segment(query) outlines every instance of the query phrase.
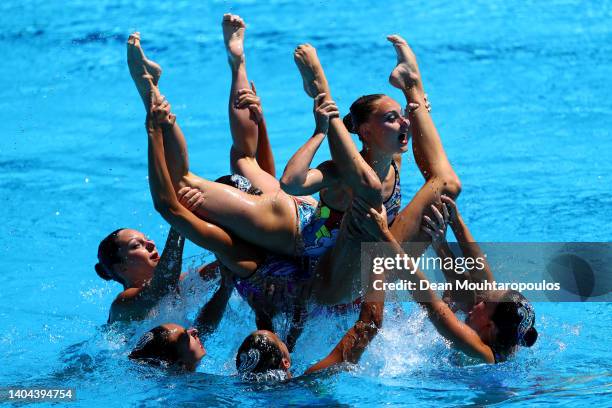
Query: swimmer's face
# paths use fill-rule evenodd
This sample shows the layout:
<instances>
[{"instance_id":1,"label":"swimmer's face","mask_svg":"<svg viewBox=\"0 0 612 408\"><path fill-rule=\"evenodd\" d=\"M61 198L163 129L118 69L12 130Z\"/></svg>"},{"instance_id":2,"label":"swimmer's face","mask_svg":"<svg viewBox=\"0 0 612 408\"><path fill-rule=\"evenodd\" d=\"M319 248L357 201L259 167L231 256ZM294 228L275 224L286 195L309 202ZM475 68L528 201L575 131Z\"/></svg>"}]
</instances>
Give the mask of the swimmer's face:
<instances>
[{"instance_id":1,"label":"swimmer's face","mask_svg":"<svg viewBox=\"0 0 612 408\"><path fill-rule=\"evenodd\" d=\"M466 320L466 324L479 334L482 340L487 344L492 344L496 336L497 331L494 322L492 321L492 317L497 307L499 301L505 293L507 291L500 290L498 291L491 291L487 293L486 300L475 304L468 314Z\"/></svg>"},{"instance_id":2,"label":"swimmer's face","mask_svg":"<svg viewBox=\"0 0 612 408\"><path fill-rule=\"evenodd\" d=\"M206 351L201 342L198 336L198 331L194 328L187 329L180 325L168 323L162 326L168 331L168 340L169 346L176 347L179 358L178 364L179 364L189 371L194 371L203 357L206 355Z\"/></svg>"},{"instance_id":3,"label":"swimmer's face","mask_svg":"<svg viewBox=\"0 0 612 408\"><path fill-rule=\"evenodd\" d=\"M401 106L394 100L386 95L377 100L374 105L372 113L367 121L360 126L359 133L369 148L389 154L405 153L408 149L408 141L410 137L410 123Z\"/></svg>"},{"instance_id":4,"label":"swimmer's face","mask_svg":"<svg viewBox=\"0 0 612 408\"><path fill-rule=\"evenodd\" d=\"M116 241L119 248L118 254L121 262L115 265L116 271L128 282L144 279L145 280L151 279L155 268L159 262L160 257L154 242L146 237L144 234L136 230L128 229L123 229L118 233Z\"/></svg>"},{"instance_id":5,"label":"swimmer's face","mask_svg":"<svg viewBox=\"0 0 612 408\"><path fill-rule=\"evenodd\" d=\"M255 334L262 334L266 336L270 341L278 347L281 352L282 357L281 364L280 368L287 372L291 365L291 361L290 354L286 345L275 333L270 331L265 330L255 331L254 335Z\"/></svg>"}]
</instances>

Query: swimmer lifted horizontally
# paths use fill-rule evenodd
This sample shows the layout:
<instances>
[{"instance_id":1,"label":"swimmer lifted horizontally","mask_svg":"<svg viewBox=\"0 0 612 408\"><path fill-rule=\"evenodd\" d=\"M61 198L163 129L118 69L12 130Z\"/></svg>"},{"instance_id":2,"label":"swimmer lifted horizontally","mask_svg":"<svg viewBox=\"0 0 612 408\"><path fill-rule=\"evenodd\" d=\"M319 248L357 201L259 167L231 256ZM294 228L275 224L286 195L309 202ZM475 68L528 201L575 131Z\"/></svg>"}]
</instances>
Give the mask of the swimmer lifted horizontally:
<instances>
[{"instance_id":1,"label":"swimmer lifted horizontally","mask_svg":"<svg viewBox=\"0 0 612 408\"><path fill-rule=\"evenodd\" d=\"M304 315L298 311L310 291L312 279L304 274L300 268L288 260L271 258L263 251L221 231L217 226L208 230L210 240L204 246L213 251L221 262L230 269L238 280L237 285L240 293L246 297L255 311L258 327L272 329L271 319L277 311L286 311L299 320ZM273 176L273 158L265 130L261 128L263 118L259 101L254 92L239 88L248 85L243 55L231 54L238 49L243 50L242 42L238 47L234 42L243 40L244 23L237 17L226 14L223 21L224 34L232 71L232 88L229 105L233 144L231 152L231 168L240 173L249 175L260 190L270 191L270 184L276 183L276 191L281 191L278 182ZM165 103L163 116L166 121L163 127L165 160L174 183L188 173L189 165L185 139L174 117L170 112L170 105ZM138 35L131 35L128 46L128 63L138 90L141 94L151 87L151 78L142 62L144 57ZM197 203L200 197L199 193L195 195L186 194L180 197L188 208ZM231 177L239 182L242 191L248 190L248 180ZM289 344L293 344L300 330L290 330ZM272 296L268 296L266 285L273 284L277 291ZM292 296L287 296L283 286L292 292ZM235 35L236 30L243 33L239 36ZM242 192L233 189L237 194ZM177 203L182 210L186 209ZM259 163L264 163L260 169Z\"/></svg>"}]
</instances>

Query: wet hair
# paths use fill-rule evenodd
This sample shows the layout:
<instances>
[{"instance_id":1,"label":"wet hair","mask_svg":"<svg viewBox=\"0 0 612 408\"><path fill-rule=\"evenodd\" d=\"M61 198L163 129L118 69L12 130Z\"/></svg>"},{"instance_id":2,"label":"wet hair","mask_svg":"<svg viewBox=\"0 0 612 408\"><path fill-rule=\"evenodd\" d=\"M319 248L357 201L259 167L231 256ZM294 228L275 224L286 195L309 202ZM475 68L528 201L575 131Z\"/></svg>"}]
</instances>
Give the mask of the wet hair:
<instances>
[{"instance_id":1,"label":"wet hair","mask_svg":"<svg viewBox=\"0 0 612 408\"><path fill-rule=\"evenodd\" d=\"M371 94L359 97L356 101L354 101L350 108L350 113L343 117L343 122L348 131L355 134L358 134L358 130L361 124L367 122L374 109L376 102L386 95L382 94Z\"/></svg>"},{"instance_id":2,"label":"wet hair","mask_svg":"<svg viewBox=\"0 0 612 408\"><path fill-rule=\"evenodd\" d=\"M179 356L178 342L171 343L169 340L170 335L170 331L162 326L157 326L144 334L139 340L134 348L131 352L128 357L133 360L137 360L144 363L155 366L169 366L178 362Z\"/></svg>"},{"instance_id":3,"label":"wet hair","mask_svg":"<svg viewBox=\"0 0 612 408\"><path fill-rule=\"evenodd\" d=\"M280 349L267 335L259 333L251 333L242 343L238 350L236 358L236 367L240 375L251 374L266 373L270 371L281 369L282 353Z\"/></svg>"},{"instance_id":4,"label":"wet hair","mask_svg":"<svg viewBox=\"0 0 612 408\"><path fill-rule=\"evenodd\" d=\"M111 233L100 242L98 249L98 262L95 266L96 273L104 280L113 280L118 282L124 284L123 280L113 272L113 265L121 262L118 252L119 252L119 246L117 241L118 233L126 228L119 228Z\"/></svg>"},{"instance_id":5,"label":"wet hair","mask_svg":"<svg viewBox=\"0 0 612 408\"><path fill-rule=\"evenodd\" d=\"M507 355L517 346L531 347L537 339L538 333L534 326L535 322L535 313L531 305L523 295L518 292L510 289L502 298L498 304L491 318L495 325L498 331L495 343L491 346L494 351L502 355Z\"/></svg>"}]
</instances>

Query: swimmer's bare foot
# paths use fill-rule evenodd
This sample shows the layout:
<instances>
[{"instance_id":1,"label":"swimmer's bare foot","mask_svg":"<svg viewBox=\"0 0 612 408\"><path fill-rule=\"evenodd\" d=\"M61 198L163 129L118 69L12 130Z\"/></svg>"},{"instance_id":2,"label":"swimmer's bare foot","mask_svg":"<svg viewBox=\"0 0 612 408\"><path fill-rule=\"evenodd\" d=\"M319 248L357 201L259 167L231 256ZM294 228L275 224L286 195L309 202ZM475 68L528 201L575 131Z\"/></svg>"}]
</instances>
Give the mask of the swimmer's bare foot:
<instances>
[{"instance_id":1,"label":"swimmer's bare foot","mask_svg":"<svg viewBox=\"0 0 612 408\"><path fill-rule=\"evenodd\" d=\"M325 100L331 99L328 84L324 72L317 55L316 49L309 44L302 44L297 47L294 52L294 59L302 77L305 92L312 98L313 98L322 93L326 94Z\"/></svg>"},{"instance_id":2,"label":"swimmer's bare foot","mask_svg":"<svg viewBox=\"0 0 612 408\"><path fill-rule=\"evenodd\" d=\"M242 18L241 19L238 15L226 14L223 17L222 24L224 41L228 55L228 58L231 66L235 68L239 65L244 62L244 35L246 26Z\"/></svg>"},{"instance_id":3,"label":"swimmer's bare foot","mask_svg":"<svg viewBox=\"0 0 612 408\"><path fill-rule=\"evenodd\" d=\"M150 90L152 86L155 87L155 91L158 92L156 87L162 72L161 67L156 63L146 58L143 50L140 45L140 33L136 32L129 36L127 44L127 60L130 74L143 101L147 110L150 100Z\"/></svg>"},{"instance_id":4,"label":"swimmer's bare foot","mask_svg":"<svg viewBox=\"0 0 612 408\"><path fill-rule=\"evenodd\" d=\"M422 96L424 93L421 77L415 55L414 53L406 41L398 35L389 35L387 38L394 46L397 56L397 64L389 76L389 81L391 85L404 91L415 90Z\"/></svg>"}]
</instances>

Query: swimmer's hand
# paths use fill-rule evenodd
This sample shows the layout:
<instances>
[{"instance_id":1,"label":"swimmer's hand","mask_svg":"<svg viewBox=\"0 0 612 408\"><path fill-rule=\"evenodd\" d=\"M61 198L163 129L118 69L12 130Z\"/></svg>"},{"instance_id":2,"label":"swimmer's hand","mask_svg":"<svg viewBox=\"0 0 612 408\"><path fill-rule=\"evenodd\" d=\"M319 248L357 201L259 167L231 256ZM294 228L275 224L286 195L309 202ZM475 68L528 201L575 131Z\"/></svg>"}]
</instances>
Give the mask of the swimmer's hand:
<instances>
[{"instance_id":1,"label":"swimmer's hand","mask_svg":"<svg viewBox=\"0 0 612 408\"><path fill-rule=\"evenodd\" d=\"M378 211L372 207L362 199L357 197L353 200L351 210L352 214L351 219L364 234L366 239L372 239L375 241L384 241L390 234L388 227L386 210L384 206L381 207L381 211Z\"/></svg>"},{"instance_id":2,"label":"swimmer's hand","mask_svg":"<svg viewBox=\"0 0 612 408\"><path fill-rule=\"evenodd\" d=\"M158 127L173 126L176 120L176 116L171 113L171 106L163 95L156 95L151 89L150 96L150 111L147 118L147 127Z\"/></svg>"},{"instance_id":3,"label":"swimmer's hand","mask_svg":"<svg viewBox=\"0 0 612 408\"><path fill-rule=\"evenodd\" d=\"M428 94L425 93L424 96L423 101L424 99L424 105L428 112L431 112L432 109L431 104L428 99Z\"/></svg>"},{"instance_id":4,"label":"swimmer's hand","mask_svg":"<svg viewBox=\"0 0 612 408\"><path fill-rule=\"evenodd\" d=\"M326 94L324 93L320 93L315 97L314 102L314 106L313 110L315 118L316 127L315 130L315 134L327 134L329 127L329 123L330 119L335 117L339 117L339 111L334 101L330 100L324 101Z\"/></svg>"},{"instance_id":5,"label":"swimmer's hand","mask_svg":"<svg viewBox=\"0 0 612 408\"><path fill-rule=\"evenodd\" d=\"M251 81L251 89L246 88L238 90L236 98L234 102L234 107L237 109L249 109L251 113L253 119L256 123L260 123L263 119L263 112L261 104L261 99L257 96L254 82Z\"/></svg>"},{"instance_id":6,"label":"swimmer's hand","mask_svg":"<svg viewBox=\"0 0 612 408\"><path fill-rule=\"evenodd\" d=\"M442 213L433 203L430 207L436 220L432 220L429 216L425 215L423 217L424 224L422 226L422 230L432 237L432 246L436 249L446 242L446 231L450 216L449 211L445 203L442 203Z\"/></svg>"},{"instance_id":7,"label":"swimmer's hand","mask_svg":"<svg viewBox=\"0 0 612 408\"><path fill-rule=\"evenodd\" d=\"M448 223L452 225L456 224L457 221L459 217L459 212L456 204L454 200L452 200L449 196L443 195L441 195L441 200L442 202L445 206L447 210L449 215L448 218Z\"/></svg>"},{"instance_id":8,"label":"swimmer's hand","mask_svg":"<svg viewBox=\"0 0 612 408\"><path fill-rule=\"evenodd\" d=\"M191 211L195 211L204 201L204 197L202 193L199 189L186 186L180 189L177 193L178 199L181 204L186 208Z\"/></svg>"}]
</instances>

